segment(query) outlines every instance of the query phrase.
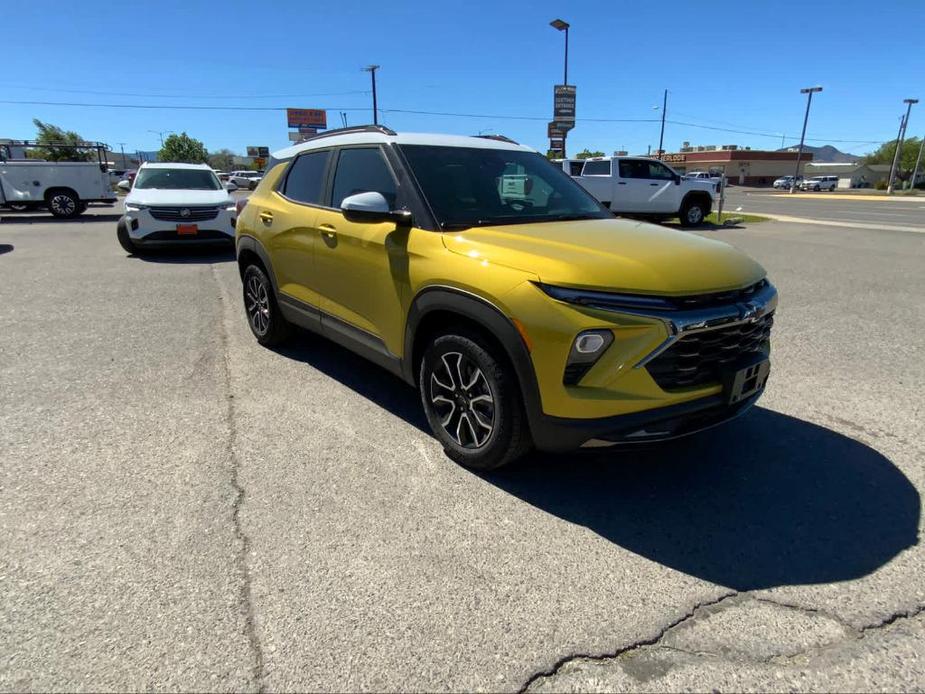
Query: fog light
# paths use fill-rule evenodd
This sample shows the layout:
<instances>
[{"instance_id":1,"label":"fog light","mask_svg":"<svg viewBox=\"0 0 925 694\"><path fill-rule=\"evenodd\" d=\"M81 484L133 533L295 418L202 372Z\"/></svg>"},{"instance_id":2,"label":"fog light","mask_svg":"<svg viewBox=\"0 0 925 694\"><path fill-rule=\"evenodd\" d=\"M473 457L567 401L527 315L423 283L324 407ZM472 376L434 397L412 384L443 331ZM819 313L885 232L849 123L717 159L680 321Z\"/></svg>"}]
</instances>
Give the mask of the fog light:
<instances>
[{"instance_id":1,"label":"fog light","mask_svg":"<svg viewBox=\"0 0 925 694\"><path fill-rule=\"evenodd\" d=\"M586 333L578 336L575 341L574 347L577 352L583 354L593 354L598 352L604 345L605 339L600 333Z\"/></svg>"},{"instance_id":2,"label":"fog light","mask_svg":"<svg viewBox=\"0 0 925 694\"><path fill-rule=\"evenodd\" d=\"M602 329L597 329L582 332L577 335L571 348L563 376L563 383L567 385L576 385L593 366L604 353L613 341L613 334L610 330Z\"/></svg>"}]
</instances>

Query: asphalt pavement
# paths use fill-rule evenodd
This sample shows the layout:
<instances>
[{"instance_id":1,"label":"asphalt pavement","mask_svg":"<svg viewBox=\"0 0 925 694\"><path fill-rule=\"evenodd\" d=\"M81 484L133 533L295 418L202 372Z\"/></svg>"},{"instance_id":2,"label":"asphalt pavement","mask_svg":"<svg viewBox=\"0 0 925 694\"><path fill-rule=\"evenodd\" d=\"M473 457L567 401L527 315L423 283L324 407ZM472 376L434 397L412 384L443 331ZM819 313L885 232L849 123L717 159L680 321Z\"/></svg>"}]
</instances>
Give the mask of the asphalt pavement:
<instances>
[{"instance_id":1,"label":"asphalt pavement","mask_svg":"<svg viewBox=\"0 0 925 694\"><path fill-rule=\"evenodd\" d=\"M472 474L450 462L427 431L416 393L388 374L319 337L303 335L281 350L262 349L247 330L236 266L230 253L178 253L129 258L115 241L115 210L95 207L77 222L58 222L45 215L2 215L0 243L0 690L538 690L915 690L925 681L925 553L918 541L925 478L922 339L925 237L914 233L774 222L702 233L742 247L765 265L780 291L771 380L760 406L736 423L679 442L624 451L538 456L491 476Z\"/></svg>"},{"instance_id":2,"label":"asphalt pavement","mask_svg":"<svg viewBox=\"0 0 925 694\"><path fill-rule=\"evenodd\" d=\"M740 206L745 213L779 215L790 218L797 223L823 223L828 226L837 223L873 229L886 228L896 231L916 231L925 233L925 196L896 196L874 200L847 193L834 193L830 192L789 194L766 188L757 189L734 186L728 188L725 209L733 213Z\"/></svg>"}]
</instances>

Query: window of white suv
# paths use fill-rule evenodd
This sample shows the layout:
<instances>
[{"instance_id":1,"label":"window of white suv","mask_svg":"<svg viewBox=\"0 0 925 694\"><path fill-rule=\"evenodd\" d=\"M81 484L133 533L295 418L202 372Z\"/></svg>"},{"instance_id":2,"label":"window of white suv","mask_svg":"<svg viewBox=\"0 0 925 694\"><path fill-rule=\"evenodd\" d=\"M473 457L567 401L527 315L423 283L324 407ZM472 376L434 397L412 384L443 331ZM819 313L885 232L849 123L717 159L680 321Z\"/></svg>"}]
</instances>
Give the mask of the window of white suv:
<instances>
[{"instance_id":1,"label":"window of white suv","mask_svg":"<svg viewBox=\"0 0 925 694\"><path fill-rule=\"evenodd\" d=\"M194 169L142 168L136 176L133 189L191 190L222 190L222 185L212 170Z\"/></svg>"}]
</instances>

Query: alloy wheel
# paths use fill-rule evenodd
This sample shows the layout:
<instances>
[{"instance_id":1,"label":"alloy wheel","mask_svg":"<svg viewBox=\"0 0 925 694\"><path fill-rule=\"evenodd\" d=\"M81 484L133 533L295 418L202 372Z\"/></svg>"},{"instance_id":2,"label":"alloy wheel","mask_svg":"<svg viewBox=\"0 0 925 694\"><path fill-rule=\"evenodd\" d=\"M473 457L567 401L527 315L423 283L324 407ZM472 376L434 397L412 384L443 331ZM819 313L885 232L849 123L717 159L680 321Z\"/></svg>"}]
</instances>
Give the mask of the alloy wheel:
<instances>
[{"instance_id":1,"label":"alloy wheel","mask_svg":"<svg viewBox=\"0 0 925 694\"><path fill-rule=\"evenodd\" d=\"M692 225L696 225L700 223L703 219L703 214L702 210L699 206L695 205L688 209L687 215L687 219L688 223Z\"/></svg>"},{"instance_id":2,"label":"alloy wheel","mask_svg":"<svg viewBox=\"0 0 925 694\"><path fill-rule=\"evenodd\" d=\"M432 372L429 387L431 405L441 425L451 439L464 448L476 449L484 446L491 436L495 424L495 402L490 384L479 366L461 352L449 352L441 355Z\"/></svg>"},{"instance_id":3,"label":"alloy wheel","mask_svg":"<svg viewBox=\"0 0 925 694\"><path fill-rule=\"evenodd\" d=\"M61 215L72 215L76 210L76 204L70 196L63 194L59 194L51 197L50 205L53 211Z\"/></svg>"},{"instance_id":4,"label":"alloy wheel","mask_svg":"<svg viewBox=\"0 0 925 694\"><path fill-rule=\"evenodd\" d=\"M261 336L266 334L270 323L270 307L269 296L266 285L259 277L251 276L248 280L245 295L247 313L253 329Z\"/></svg>"}]
</instances>

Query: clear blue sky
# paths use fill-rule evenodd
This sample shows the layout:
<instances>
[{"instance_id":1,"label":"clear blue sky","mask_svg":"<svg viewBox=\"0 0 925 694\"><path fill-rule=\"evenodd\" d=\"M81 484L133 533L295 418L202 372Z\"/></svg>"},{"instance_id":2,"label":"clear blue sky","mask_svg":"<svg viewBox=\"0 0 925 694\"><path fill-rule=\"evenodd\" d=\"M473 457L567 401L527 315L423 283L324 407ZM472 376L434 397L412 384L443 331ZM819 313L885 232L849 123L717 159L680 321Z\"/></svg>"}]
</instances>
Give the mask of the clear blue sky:
<instances>
[{"instance_id":1,"label":"clear blue sky","mask_svg":"<svg viewBox=\"0 0 925 694\"><path fill-rule=\"evenodd\" d=\"M569 81L577 86L578 125L569 138L570 154L584 148L638 152L658 143L659 123L590 122L581 119L658 119L663 88L669 90L668 119L706 126L788 135L787 145L799 137L805 101L798 88L820 83L825 91L814 99L808 134L809 145L844 140L886 140L895 137L905 97L922 97L910 120L910 135L925 133L925 51L920 47L925 10L923 0L817 0L810 2L747 0L608 0L604 2L449 2L341 0L298 3L267 0L163 0L153 3L54 0L10 5L2 35L3 69L0 73L0 99L115 104L326 108L330 127L338 127L342 108L351 124L371 121L369 75L359 69L369 63L381 64L378 81L381 121L397 130L459 133L498 132L545 151L553 84L562 80L563 36L547 24L558 15L571 23ZM287 146L287 128L283 111L161 110L0 103L0 137L32 138L33 116L129 151L158 149L158 136L148 130L186 131L214 150L225 147L241 153L246 145ZM724 132L668 123L665 148L674 151L684 139L696 144L738 144L774 149L782 138ZM480 117L438 116L396 112L389 109L475 114ZM873 148L866 143L833 143L844 151L862 153ZM513 120L502 116L528 116L539 120Z\"/></svg>"}]
</instances>

